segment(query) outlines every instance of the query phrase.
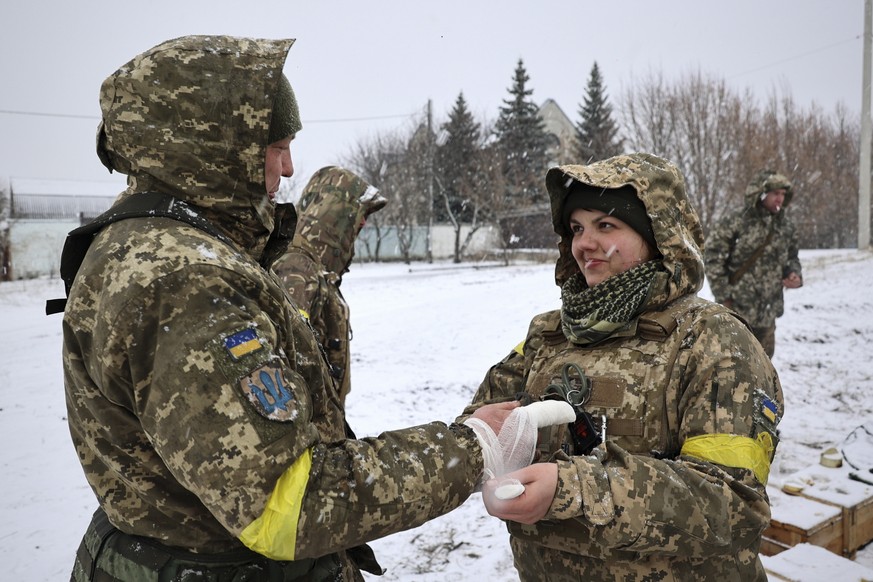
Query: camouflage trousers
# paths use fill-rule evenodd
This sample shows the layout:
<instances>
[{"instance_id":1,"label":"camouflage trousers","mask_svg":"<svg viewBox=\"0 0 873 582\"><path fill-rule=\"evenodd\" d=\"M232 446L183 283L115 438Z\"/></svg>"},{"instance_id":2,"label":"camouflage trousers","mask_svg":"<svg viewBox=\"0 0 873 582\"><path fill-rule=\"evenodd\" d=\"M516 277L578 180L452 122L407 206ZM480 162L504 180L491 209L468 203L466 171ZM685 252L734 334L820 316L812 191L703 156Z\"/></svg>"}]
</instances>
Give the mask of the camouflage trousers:
<instances>
[{"instance_id":1,"label":"camouflage trousers","mask_svg":"<svg viewBox=\"0 0 873 582\"><path fill-rule=\"evenodd\" d=\"M751 327L753 333L760 343L771 360L775 352L775 331L776 327L775 323L771 326L765 327Z\"/></svg>"},{"instance_id":2,"label":"camouflage trousers","mask_svg":"<svg viewBox=\"0 0 873 582\"><path fill-rule=\"evenodd\" d=\"M286 582L301 580L314 581L341 581L345 579L341 560L335 553L316 559L307 559L290 562L275 561L245 549L227 553L203 555L165 546L151 539L126 534L113 527L102 510L97 509L78 549L71 578L72 582ZM352 578L360 578L360 572Z\"/></svg>"}]
</instances>

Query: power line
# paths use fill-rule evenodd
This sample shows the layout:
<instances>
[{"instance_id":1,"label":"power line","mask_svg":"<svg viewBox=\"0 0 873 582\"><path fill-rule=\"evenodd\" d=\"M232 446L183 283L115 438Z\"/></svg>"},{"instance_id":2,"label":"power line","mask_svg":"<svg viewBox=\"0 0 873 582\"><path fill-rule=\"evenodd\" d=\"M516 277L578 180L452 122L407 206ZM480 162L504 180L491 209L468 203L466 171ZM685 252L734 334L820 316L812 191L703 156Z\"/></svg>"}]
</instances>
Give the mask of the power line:
<instances>
[{"instance_id":1,"label":"power line","mask_svg":"<svg viewBox=\"0 0 873 582\"><path fill-rule=\"evenodd\" d=\"M400 114L396 114L380 116L361 117L355 118L342 118L328 119L308 120L304 119L302 123L331 123L350 122L367 121L402 118L411 118L418 114L418 112L411 112L413 113Z\"/></svg>"},{"instance_id":2,"label":"power line","mask_svg":"<svg viewBox=\"0 0 873 582\"><path fill-rule=\"evenodd\" d=\"M753 73L792 61L828 50L833 48L862 38L861 34L825 46L792 56L742 72L732 75L727 78L734 78Z\"/></svg>"},{"instance_id":3,"label":"power line","mask_svg":"<svg viewBox=\"0 0 873 582\"><path fill-rule=\"evenodd\" d=\"M25 111L15 110L0 110L0 114L20 115L29 116L37 116L61 118L71 118L95 120L101 119L100 116L56 113Z\"/></svg>"},{"instance_id":4,"label":"power line","mask_svg":"<svg viewBox=\"0 0 873 582\"><path fill-rule=\"evenodd\" d=\"M776 61L732 75L726 78L735 78L753 73L828 50L861 39L863 35L859 34L852 37ZM303 119L304 123L316 124L335 123L344 123L382 120L387 119L410 118L419 115L419 111L410 113L394 114L379 116L372 116L348 118L333 118L309 120ZM0 109L0 114L78 119L100 120L101 116L44 112Z\"/></svg>"},{"instance_id":5,"label":"power line","mask_svg":"<svg viewBox=\"0 0 873 582\"><path fill-rule=\"evenodd\" d=\"M303 120L304 123L316 124L323 123L340 123L370 121L401 118L409 118L418 114L416 111L411 113L349 118L341 118L327 119ZM31 116L96 120L100 120L102 116L57 113L15 110L4 110L0 109L0 114Z\"/></svg>"}]
</instances>

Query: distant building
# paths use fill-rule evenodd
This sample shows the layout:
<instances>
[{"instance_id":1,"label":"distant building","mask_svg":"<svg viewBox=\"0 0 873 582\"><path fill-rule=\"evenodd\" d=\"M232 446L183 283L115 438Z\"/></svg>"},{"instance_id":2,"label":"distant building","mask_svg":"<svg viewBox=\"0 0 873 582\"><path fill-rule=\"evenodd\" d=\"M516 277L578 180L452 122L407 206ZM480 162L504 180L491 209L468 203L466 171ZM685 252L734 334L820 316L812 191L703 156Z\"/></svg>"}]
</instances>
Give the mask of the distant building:
<instances>
[{"instance_id":1,"label":"distant building","mask_svg":"<svg viewBox=\"0 0 873 582\"><path fill-rule=\"evenodd\" d=\"M124 186L116 182L95 182L25 179L0 179L0 265L0 280L25 279L43 276L58 276L61 252L68 232L94 218L109 208Z\"/></svg>"},{"instance_id":2,"label":"distant building","mask_svg":"<svg viewBox=\"0 0 873 582\"><path fill-rule=\"evenodd\" d=\"M498 217L506 248L537 249L556 249L557 237L553 229L549 203L541 203L522 208L515 208L501 213ZM562 110L555 100L549 98L540 106L539 113L549 137L549 147L547 151L549 167L578 162L576 158L576 129L573 123Z\"/></svg>"},{"instance_id":3,"label":"distant building","mask_svg":"<svg viewBox=\"0 0 873 582\"><path fill-rule=\"evenodd\" d=\"M548 152L549 166L560 165L579 162L575 159L576 153L576 128L554 99L548 98L539 109L539 115L543 122L550 139Z\"/></svg>"}]
</instances>

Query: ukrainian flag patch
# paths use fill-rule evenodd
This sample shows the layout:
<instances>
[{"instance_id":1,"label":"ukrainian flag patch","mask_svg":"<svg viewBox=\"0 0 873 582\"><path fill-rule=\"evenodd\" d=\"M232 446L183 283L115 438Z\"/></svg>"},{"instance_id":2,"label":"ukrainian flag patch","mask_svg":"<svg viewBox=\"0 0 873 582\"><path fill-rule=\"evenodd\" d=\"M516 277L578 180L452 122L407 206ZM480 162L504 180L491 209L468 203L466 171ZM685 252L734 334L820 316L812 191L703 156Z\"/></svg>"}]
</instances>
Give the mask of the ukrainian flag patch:
<instances>
[{"instance_id":1,"label":"ukrainian flag patch","mask_svg":"<svg viewBox=\"0 0 873 582\"><path fill-rule=\"evenodd\" d=\"M766 418L772 422L776 422L778 411L777 405L771 400L767 397L763 397L761 401L761 411Z\"/></svg>"},{"instance_id":2,"label":"ukrainian flag patch","mask_svg":"<svg viewBox=\"0 0 873 582\"><path fill-rule=\"evenodd\" d=\"M226 350L234 360L238 360L245 355L250 354L259 350L263 347L254 328L247 328L224 338L224 345Z\"/></svg>"}]
</instances>

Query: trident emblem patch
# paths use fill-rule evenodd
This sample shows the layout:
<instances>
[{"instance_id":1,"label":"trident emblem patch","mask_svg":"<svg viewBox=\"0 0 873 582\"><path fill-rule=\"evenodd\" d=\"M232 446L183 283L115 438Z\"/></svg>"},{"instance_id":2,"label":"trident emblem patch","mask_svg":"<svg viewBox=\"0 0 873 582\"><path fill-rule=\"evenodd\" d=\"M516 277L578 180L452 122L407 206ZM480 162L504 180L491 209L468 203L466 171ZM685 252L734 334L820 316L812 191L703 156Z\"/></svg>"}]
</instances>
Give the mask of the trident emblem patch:
<instances>
[{"instance_id":1,"label":"trident emblem patch","mask_svg":"<svg viewBox=\"0 0 873 582\"><path fill-rule=\"evenodd\" d=\"M253 371L249 376L243 377L240 381L240 385L249 400L261 415L271 420L282 422L293 421L297 415L296 407L294 403L294 395L286 384L281 369L274 365L266 365Z\"/></svg>"}]
</instances>

